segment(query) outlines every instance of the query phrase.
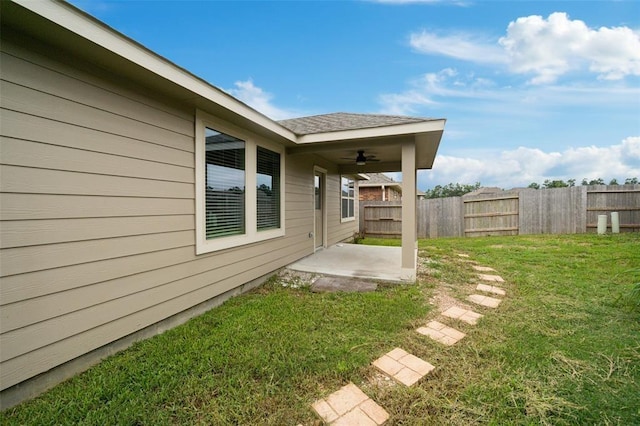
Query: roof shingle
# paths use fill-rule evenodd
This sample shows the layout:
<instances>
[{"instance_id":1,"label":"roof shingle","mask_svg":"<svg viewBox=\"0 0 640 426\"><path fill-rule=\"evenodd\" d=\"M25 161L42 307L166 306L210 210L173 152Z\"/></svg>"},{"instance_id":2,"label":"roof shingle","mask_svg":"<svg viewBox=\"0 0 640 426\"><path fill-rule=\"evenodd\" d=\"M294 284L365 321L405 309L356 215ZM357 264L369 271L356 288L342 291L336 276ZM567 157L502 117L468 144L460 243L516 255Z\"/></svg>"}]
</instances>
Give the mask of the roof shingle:
<instances>
[{"instance_id":1,"label":"roof shingle","mask_svg":"<svg viewBox=\"0 0 640 426\"><path fill-rule=\"evenodd\" d=\"M298 135L305 135L319 133L380 127L431 121L433 119L391 115L369 114L358 114L338 112L334 113L283 120L277 122Z\"/></svg>"}]
</instances>

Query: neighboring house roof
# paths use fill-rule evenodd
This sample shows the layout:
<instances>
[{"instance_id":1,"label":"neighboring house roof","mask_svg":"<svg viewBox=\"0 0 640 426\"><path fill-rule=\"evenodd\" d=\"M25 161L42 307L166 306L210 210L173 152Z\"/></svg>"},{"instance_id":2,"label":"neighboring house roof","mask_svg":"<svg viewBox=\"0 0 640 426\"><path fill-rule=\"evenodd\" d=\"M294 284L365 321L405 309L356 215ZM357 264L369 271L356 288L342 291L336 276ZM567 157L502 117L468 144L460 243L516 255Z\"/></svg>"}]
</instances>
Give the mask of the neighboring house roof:
<instances>
[{"instance_id":1,"label":"neighboring house roof","mask_svg":"<svg viewBox=\"0 0 640 426\"><path fill-rule=\"evenodd\" d=\"M424 122L432 121L434 119L403 116L372 114L358 114L352 113L339 112L327 114L281 120L277 122L298 135L306 135L320 133L381 127Z\"/></svg>"},{"instance_id":2,"label":"neighboring house roof","mask_svg":"<svg viewBox=\"0 0 640 426\"><path fill-rule=\"evenodd\" d=\"M368 180L359 182L359 187L382 187L380 186L389 187L393 187L400 192L402 192L402 183L394 181L393 179L381 173L368 173L369 178Z\"/></svg>"},{"instance_id":3,"label":"neighboring house roof","mask_svg":"<svg viewBox=\"0 0 640 426\"><path fill-rule=\"evenodd\" d=\"M386 175L382 173L370 173L366 175L370 178L367 180L363 180L358 182L358 187L378 187L382 186L389 187L394 187L397 191L402 192L402 182L398 182L394 180ZM424 197L427 195L423 192L417 189L417 197Z\"/></svg>"}]
</instances>

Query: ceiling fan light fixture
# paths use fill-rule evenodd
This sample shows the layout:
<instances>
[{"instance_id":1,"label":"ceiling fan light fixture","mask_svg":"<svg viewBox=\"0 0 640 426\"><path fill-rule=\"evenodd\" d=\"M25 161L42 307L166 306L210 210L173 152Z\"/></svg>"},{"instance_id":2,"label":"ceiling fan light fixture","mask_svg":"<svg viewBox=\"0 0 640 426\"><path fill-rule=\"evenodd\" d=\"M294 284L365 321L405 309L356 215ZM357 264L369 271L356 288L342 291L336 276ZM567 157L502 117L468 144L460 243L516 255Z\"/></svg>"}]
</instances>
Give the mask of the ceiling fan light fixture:
<instances>
[{"instance_id":1,"label":"ceiling fan light fixture","mask_svg":"<svg viewBox=\"0 0 640 426\"><path fill-rule=\"evenodd\" d=\"M356 160L356 165L361 166L367 165L366 164L366 157L364 156L364 152L363 150L359 150L358 153Z\"/></svg>"}]
</instances>

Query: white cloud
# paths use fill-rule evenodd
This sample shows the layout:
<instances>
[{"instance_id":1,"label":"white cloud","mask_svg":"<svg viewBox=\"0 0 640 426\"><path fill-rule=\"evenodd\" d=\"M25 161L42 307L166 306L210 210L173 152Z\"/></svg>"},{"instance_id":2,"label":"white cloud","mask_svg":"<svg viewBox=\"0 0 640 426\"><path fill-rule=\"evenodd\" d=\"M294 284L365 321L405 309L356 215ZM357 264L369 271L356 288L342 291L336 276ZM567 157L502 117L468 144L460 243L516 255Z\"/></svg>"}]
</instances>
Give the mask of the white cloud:
<instances>
[{"instance_id":1,"label":"white cloud","mask_svg":"<svg viewBox=\"0 0 640 426\"><path fill-rule=\"evenodd\" d=\"M586 68L604 79L620 79L628 75L640 75L640 34L627 27L619 27L591 29L582 20L571 20L566 13L557 12L552 14L546 19L536 15L519 18L508 25L506 36L498 40L508 56L510 69L514 72L525 74L536 74L530 83L537 84L554 82L558 77L569 72Z\"/></svg>"},{"instance_id":2,"label":"white cloud","mask_svg":"<svg viewBox=\"0 0 640 426\"><path fill-rule=\"evenodd\" d=\"M426 31L410 34L410 45L419 52L427 54L433 54L447 56L458 59L480 63L496 64L505 63L507 58L503 49L495 43L495 41L486 39L479 36L466 33L458 33L446 35L439 35L435 33Z\"/></svg>"},{"instance_id":3,"label":"white cloud","mask_svg":"<svg viewBox=\"0 0 640 426\"><path fill-rule=\"evenodd\" d=\"M463 33L440 34L430 31L417 32L410 35L410 45L420 53L445 56L480 64L503 66L514 74L533 75L529 82L533 84L546 84L555 82L559 77L572 72L590 72L605 80L619 80L629 76L640 76L640 33L626 26L591 29L582 20L571 20L567 14L562 12L554 12L546 18L536 15L521 17L509 23L505 35L497 40L488 38L479 34Z\"/></svg>"},{"instance_id":4,"label":"white cloud","mask_svg":"<svg viewBox=\"0 0 640 426\"><path fill-rule=\"evenodd\" d=\"M436 106L441 104L440 98L447 101L457 98L495 98L491 90L495 85L492 81L485 78L477 78L472 75L460 76L456 70L447 68L438 72L425 74L410 83L411 88L400 93L389 93L380 95L378 101L382 106L380 112L386 114L406 115L416 113L421 107L430 106Z\"/></svg>"},{"instance_id":5,"label":"white cloud","mask_svg":"<svg viewBox=\"0 0 640 426\"><path fill-rule=\"evenodd\" d=\"M234 84L235 88L226 90L230 94L265 115L274 120L280 120L300 116L297 112L280 108L276 106L272 103L273 95L265 91L253 83L252 78L245 81L236 81Z\"/></svg>"},{"instance_id":6,"label":"white cloud","mask_svg":"<svg viewBox=\"0 0 640 426\"><path fill-rule=\"evenodd\" d=\"M411 90L398 94L384 94L380 96L379 100L384 106L381 113L395 115L409 115L416 112L417 107L436 103L419 91Z\"/></svg>"},{"instance_id":7,"label":"white cloud","mask_svg":"<svg viewBox=\"0 0 640 426\"><path fill-rule=\"evenodd\" d=\"M465 184L480 182L485 186L496 186L504 188L527 186L532 182L542 183L547 179L559 179L563 180L576 179L579 183L584 177L588 180L602 178L607 182L614 178L621 182L630 177L640 177L640 136L627 137L619 144L603 147L590 146L567 149L561 152L545 152L539 149L520 147L514 150L504 151L497 155L485 154L478 158L437 155L432 171L419 173L419 188L423 190L439 184L443 185L451 182Z\"/></svg>"},{"instance_id":8,"label":"white cloud","mask_svg":"<svg viewBox=\"0 0 640 426\"><path fill-rule=\"evenodd\" d=\"M570 86L549 85L539 86L526 85L522 86L499 86L494 81L471 74L462 74L451 68L447 68L438 72L425 74L409 82L409 88L403 92L381 94L378 99L381 113L398 114L422 114L421 110L437 107L439 111L458 111L472 112L483 115L491 119L490 113L506 116L534 116L558 110L563 107L583 108L588 107L599 108L603 105L608 105L610 111L614 108L630 111L636 111L640 105L640 87L628 85L621 82L603 85L600 81L587 84L574 84Z\"/></svg>"}]
</instances>

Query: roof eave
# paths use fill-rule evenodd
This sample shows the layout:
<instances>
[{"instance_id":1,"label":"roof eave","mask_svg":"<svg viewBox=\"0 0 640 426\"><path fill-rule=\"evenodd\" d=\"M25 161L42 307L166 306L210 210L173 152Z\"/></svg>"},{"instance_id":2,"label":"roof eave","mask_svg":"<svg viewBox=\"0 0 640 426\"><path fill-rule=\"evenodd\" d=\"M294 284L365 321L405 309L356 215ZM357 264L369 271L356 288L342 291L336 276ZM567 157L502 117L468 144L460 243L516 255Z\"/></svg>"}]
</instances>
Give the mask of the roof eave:
<instances>
[{"instance_id":1,"label":"roof eave","mask_svg":"<svg viewBox=\"0 0 640 426\"><path fill-rule=\"evenodd\" d=\"M191 93L191 101L196 100L200 107L206 107L208 102L217 107L221 107L238 116L248 120L263 128L267 132L274 134L290 142L296 142L298 136L288 129L218 88L212 85L112 28L88 14L65 2L49 2L26 0L11 0L30 12L54 23L58 26L101 47L106 50L186 90Z\"/></svg>"},{"instance_id":2,"label":"roof eave","mask_svg":"<svg viewBox=\"0 0 640 426\"><path fill-rule=\"evenodd\" d=\"M346 140L380 138L392 136L398 136L443 131L446 119L434 119L413 123L366 128L317 133L298 136L298 141L299 145L328 142L334 142Z\"/></svg>"}]
</instances>

